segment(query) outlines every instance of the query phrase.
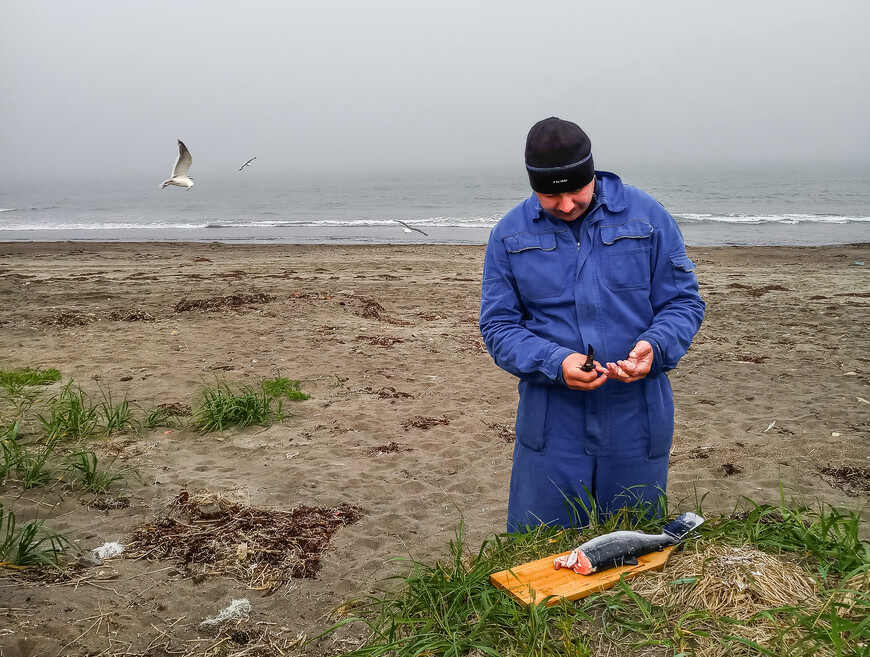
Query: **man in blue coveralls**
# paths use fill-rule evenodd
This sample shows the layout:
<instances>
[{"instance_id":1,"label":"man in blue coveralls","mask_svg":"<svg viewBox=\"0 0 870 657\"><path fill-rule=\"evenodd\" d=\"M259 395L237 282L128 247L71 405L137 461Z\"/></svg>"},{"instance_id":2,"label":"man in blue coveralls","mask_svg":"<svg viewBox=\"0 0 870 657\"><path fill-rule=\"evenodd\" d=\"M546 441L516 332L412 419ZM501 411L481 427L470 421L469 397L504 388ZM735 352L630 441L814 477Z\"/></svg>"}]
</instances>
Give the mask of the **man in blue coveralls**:
<instances>
[{"instance_id":1,"label":"man in blue coveralls","mask_svg":"<svg viewBox=\"0 0 870 657\"><path fill-rule=\"evenodd\" d=\"M665 492L674 424L673 394L666 374L685 354L704 317L705 304L699 296L697 280L676 220L653 198L621 181L615 174L594 170L590 139L577 124L552 117L536 123L528 134L524 158L533 194L506 214L492 230L486 250L482 285L480 331L495 364L519 378L519 400L508 512L508 531L542 523L568 526L589 524L586 509L596 508L601 518L625 506L654 503Z\"/></svg>"}]
</instances>

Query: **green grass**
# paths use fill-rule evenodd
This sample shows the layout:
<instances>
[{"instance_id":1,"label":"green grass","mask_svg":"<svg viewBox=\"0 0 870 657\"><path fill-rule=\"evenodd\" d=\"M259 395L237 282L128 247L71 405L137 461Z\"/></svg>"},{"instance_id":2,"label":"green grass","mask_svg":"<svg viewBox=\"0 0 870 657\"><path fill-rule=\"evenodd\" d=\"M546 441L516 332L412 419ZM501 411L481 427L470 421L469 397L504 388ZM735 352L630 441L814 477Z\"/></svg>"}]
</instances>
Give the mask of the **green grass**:
<instances>
[{"instance_id":1,"label":"green grass","mask_svg":"<svg viewBox=\"0 0 870 657\"><path fill-rule=\"evenodd\" d=\"M55 479L60 455L58 449L62 441L85 439L94 435L131 428L132 419L129 404L126 399L120 403L114 403L110 393L101 390L104 399L98 404L92 403L85 393L71 379L57 394L45 403L45 414L37 414L42 431L35 439L31 436L21 441L20 436L23 416L5 426L0 423L0 480L13 477L26 489L44 485ZM103 492L113 483L123 479L127 471L97 468L97 455L91 450L84 449L67 456L66 470L71 471L86 490L93 492Z\"/></svg>"},{"instance_id":2,"label":"green grass","mask_svg":"<svg viewBox=\"0 0 870 657\"><path fill-rule=\"evenodd\" d=\"M750 545L764 552L782 555L812 574L820 585L821 612L799 607L770 608L745 620L719 616L703 609L673 608L651 602L633 590L630 582L622 581L611 590L573 602L524 607L489 582L490 573L570 549L592 537L619 529L635 529L657 533L664 522L649 518L647 509L631 510L583 532L538 526L523 534L500 534L485 541L477 552L467 553L463 545L462 525L450 545L451 559L432 565L413 560L407 562L410 574L397 579L389 592L371 598L356 608L355 616L343 619L327 631L327 635L348 623L364 631L368 638L361 647L345 655L362 656L482 655L503 656L679 655L702 654L703 646L723 646L730 654L799 657L830 655L867 655L870 644L870 592L850 583L870 569L870 546L858 538L859 518L843 510L775 507L750 503L749 511L709 518L683 549L718 543L735 547ZM776 630L760 639L755 628L764 623ZM697 577L670 582L668 586L694 586Z\"/></svg>"},{"instance_id":3,"label":"green grass","mask_svg":"<svg viewBox=\"0 0 870 657\"><path fill-rule=\"evenodd\" d=\"M20 423L16 421L5 427L0 427L0 481L9 472L15 469L20 458L21 448L17 440L19 431Z\"/></svg>"},{"instance_id":4,"label":"green grass","mask_svg":"<svg viewBox=\"0 0 870 657\"><path fill-rule=\"evenodd\" d=\"M46 414L36 414L47 437L69 440L85 439L100 434L107 434L133 428L132 414L129 402L125 399L119 402L114 401L110 391L100 389L102 400L96 403L71 379L61 388L60 392L48 401Z\"/></svg>"},{"instance_id":5,"label":"green grass","mask_svg":"<svg viewBox=\"0 0 870 657\"><path fill-rule=\"evenodd\" d=\"M193 424L201 431L218 431L233 427L245 427L253 425L267 426L287 416L282 411L282 400L270 394L261 386L259 390L250 386L243 386L237 391L232 390L227 384L222 383L212 387L206 387L202 392L200 403L194 413Z\"/></svg>"},{"instance_id":6,"label":"green grass","mask_svg":"<svg viewBox=\"0 0 870 657\"><path fill-rule=\"evenodd\" d=\"M60 554L65 548L72 547L71 542L63 535L44 529L43 522L38 520L29 522L19 529L16 524L16 518L13 512L0 505L0 566L21 568L32 567L58 566Z\"/></svg>"},{"instance_id":7,"label":"green grass","mask_svg":"<svg viewBox=\"0 0 870 657\"><path fill-rule=\"evenodd\" d=\"M56 369L43 370L26 367L10 370L0 370L0 387L7 389L16 389L22 386L34 386L47 385L61 379L61 373Z\"/></svg>"},{"instance_id":8,"label":"green grass","mask_svg":"<svg viewBox=\"0 0 870 657\"><path fill-rule=\"evenodd\" d=\"M136 429L143 425L148 428L167 426L175 427L187 424L191 411L180 404L165 404L147 411L144 418L134 419L132 407L126 398L119 402L114 400L110 391L100 389L102 400L94 402L71 378L57 394L40 406L36 416L46 437L70 441L86 439L97 435ZM237 390L224 383L204 388L201 392L201 401L190 418L194 426L202 431L221 430L229 427L266 426L288 416L283 410L283 402L305 400L311 396L301 390L301 382L284 377L262 380L258 386L244 386ZM25 368L16 377L8 376L7 395L9 405L15 408L11 421L24 417L36 401L37 392L27 389L23 381L36 381L50 378L47 373ZM50 370L52 377L59 377L57 370Z\"/></svg>"},{"instance_id":9,"label":"green grass","mask_svg":"<svg viewBox=\"0 0 870 657\"><path fill-rule=\"evenodd\" d=\"M89 450L81 450L70 455L67 469L78 481L81 486L87 491L100 494L106 493L109 488L117 482L123 482L128 474L136 474L132 468L116 469L111 467L103 468L99 467L97 454Z\"/></svg>"},{"instance_id":10,"label":"green grass","mask_svg":"<svg viewBox=\"0 0 870 657\"><path fill-rule=\"evenodd\" d=\"M26 489L32 488L46 484L54 478L54 472L48 460L55 451L60 438L55 437L47 439L44 443L39 443L20 449L16 466L16 474Z\"/></svg>"},{"instance_id":11,"label":"green grass","mask_svg":"<svg viewBox=\"0 0 870 657\"><path fill-rule=\"evenodd\" d=\"M0 482L7 477L16 479L27 489L43 485L55 479L57 468L51 461L58 461L56 452L61 438L56 436L25 445L17 440L18 422L0 430ZM97 455L92 450L82 449L66 456L66 465L64 470L73 475L73 481L77 482L84 490L96 493L105 493L115 482L125 481L128 474L138 475L134 469L130 468L115 469L110 467L104 468L99 466Z\"/></svg>"},{"instance_id":12,"label":"green grass","mask_svg":"<svg viewBox=\"0 0 870 657\"><path fill-rule=\"evenodd\" d=\"M90 437L98 433L100 420L99 409L78 386L74 387L72 379L64 385L59 394L51 399L48 406L48 416L37 414L45 433L49 438L72 439L78 439Z\"/></svg>"},{"instance_id":13,"label":"green grass","mask_svg":"<svg viewBox=\"0 0 870 657\"><path fill-rule=\"evenodd\" d=\"M18 440L19 423L17 421L11 425L0 429L0 481L8 477L13 477L17 479L28 489L45 484L53 478L53 472L48 462L57 447L58 438L49 438L43 442L38 442L25 445Z\"/></svg>"},{"instance_id":14,"label":"green grass","mask_svg":"<svg viewBox=\"0 0 870 657\"><path fill-rule=\"evenodd\" d=\"M4 418L11 418L11 422L17 420L26 416L32 407L38 400L41 390L37 388L13 383L4 386L5 392L5 408L0 409L0 422L4 421Z\"/></svg>"},{"instance_id":15,"label":"green grass","mask_svg":"<svg viewBox=\"0 0 870 657\"><path fill-rule=\"evenodd\" d=\"M748 510L737 513L705 523L705 536L731 544L746 544L753 545L764 551L778 553L800 553L814 558L813 574L825 581L831 573L839 576L870 563L870 545L860 539L861 518L855 513L834 508L814 510L806 506L790 509L784 502L779 506L761 505L746 499Z\"/></svg>"},{"instance_id":16,"label":"green grass","mask_svg":"<svg viewBox=\"0 0 870 657\"><path fill-rule=\"evenodd\" d=\"M114 402L110 391L101 389L102 400L97 407L97 411L102 429L107 433L122 431L128 428L132 428L132 416L129 402L126 398L120 402L116 403Z\"/></svg>"},{"instance_id":17,"label":"green grass","mask_svg":"<svg viewBox=\"0 0 870 657\"><path fill-rule=\"evenodd\" d=\"M300 401L309 399L310 395L301 390L301 382L283 377L276 377L276 378L264 380L262 383L263 390L269 395L276 398L285 397L291 401Z\"/></svg>"}]
</instances>

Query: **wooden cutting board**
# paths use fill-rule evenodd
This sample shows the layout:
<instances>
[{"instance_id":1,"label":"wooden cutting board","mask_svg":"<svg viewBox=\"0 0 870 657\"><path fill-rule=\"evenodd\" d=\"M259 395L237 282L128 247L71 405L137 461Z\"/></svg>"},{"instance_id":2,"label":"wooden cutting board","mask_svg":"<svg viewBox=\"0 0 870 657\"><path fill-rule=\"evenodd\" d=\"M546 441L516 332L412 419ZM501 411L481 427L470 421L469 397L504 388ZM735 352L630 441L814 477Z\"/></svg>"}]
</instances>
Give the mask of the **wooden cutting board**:
<instances>
[{"instance_id":1,"label":"wooden cutting board","mask_svg":"<svg viewBox=\"0 0 870 657\"><path fill-rule=\"evenodd\" d=\"M649 570L655 571L662 570L675 546L669 546L662 550L638 557L638 565L617 567L587 575L579 575L569 568L555 569L553 565L555 557L567 555L570 551L547 557L489 575L490 581L497 587L503 589L525 606L532 604L549 596L553 596L546 601L547 607L556 604L562 599L576 600L610 588L619 581L621 577L627 579Z\"/></svg>"}]
</instances>

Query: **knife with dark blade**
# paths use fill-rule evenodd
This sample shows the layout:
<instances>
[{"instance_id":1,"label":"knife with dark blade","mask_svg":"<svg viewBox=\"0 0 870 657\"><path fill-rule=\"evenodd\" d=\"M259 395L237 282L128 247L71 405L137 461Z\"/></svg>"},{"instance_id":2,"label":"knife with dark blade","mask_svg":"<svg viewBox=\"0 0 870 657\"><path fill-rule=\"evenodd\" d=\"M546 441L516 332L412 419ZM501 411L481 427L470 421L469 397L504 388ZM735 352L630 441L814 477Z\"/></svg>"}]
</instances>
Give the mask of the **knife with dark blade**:
<instances>
[{"instance_id":1,"label":"knife with dark blade","mask_svg":"<svg viewBox=\"0 0 870 657\"><path fill-rule=\"evenodd\" d=\"M594 370L594 352L593 348L591 344L588 344L587 358L585 362L581 367L581 371L588 372Z\"/></svg>"}]
</instances>

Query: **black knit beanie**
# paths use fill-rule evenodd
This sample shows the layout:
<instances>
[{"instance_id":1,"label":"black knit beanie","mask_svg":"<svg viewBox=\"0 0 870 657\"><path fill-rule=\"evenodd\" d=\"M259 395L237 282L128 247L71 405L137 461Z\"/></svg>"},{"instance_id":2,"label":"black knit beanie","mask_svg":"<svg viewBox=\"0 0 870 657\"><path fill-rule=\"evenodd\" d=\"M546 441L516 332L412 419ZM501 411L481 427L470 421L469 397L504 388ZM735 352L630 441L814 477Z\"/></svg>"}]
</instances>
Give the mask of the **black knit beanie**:
<instances>
[{"instance_id":1,"label":"black knit beanie","mask_svg":"<svg viewBox=\"0 0 870 657\"><path fill-rule=\"evenodd\" d=\"M546 194L555 194L574 191L586 186L594 177L594 165L591 150L591 141L584 131L575 123L554 117L550 117L535 124L528 133L525 151L525 162L531 186L534 191Z\"/></svg>"}]
</instances>

